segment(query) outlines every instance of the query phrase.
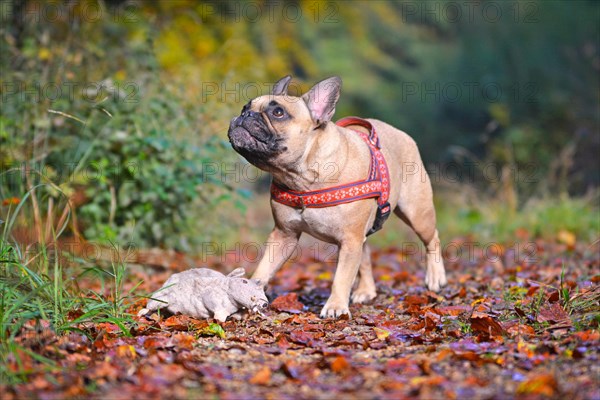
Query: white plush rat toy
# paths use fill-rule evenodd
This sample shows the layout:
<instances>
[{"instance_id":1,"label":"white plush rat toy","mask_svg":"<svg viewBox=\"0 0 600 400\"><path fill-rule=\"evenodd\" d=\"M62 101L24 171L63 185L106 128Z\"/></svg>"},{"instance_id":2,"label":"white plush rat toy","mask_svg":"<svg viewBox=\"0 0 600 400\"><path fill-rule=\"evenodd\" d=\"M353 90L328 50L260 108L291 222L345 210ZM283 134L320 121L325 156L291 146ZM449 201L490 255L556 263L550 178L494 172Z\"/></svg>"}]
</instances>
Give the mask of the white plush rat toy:
<instances>
[{"instance_id":1,"label":"white plush rat toy","mask_svg":"<svg viewBox=\"0 0 600 400\"><path fill-rule=\"evenodd\" d=\"M205 268L196 268L172 275L159 290L153 294L145 309L139 311L138 316L146 315L157 310L165 310L173 314L178 313L197 318L215 318L222 323L230 316L239 320L245 311L259 312L268 306L268 301L263 288L258 281L244 278L245 272L244 268L238 268L226 276L219 272Z\"/></svg>"}]
</instances>

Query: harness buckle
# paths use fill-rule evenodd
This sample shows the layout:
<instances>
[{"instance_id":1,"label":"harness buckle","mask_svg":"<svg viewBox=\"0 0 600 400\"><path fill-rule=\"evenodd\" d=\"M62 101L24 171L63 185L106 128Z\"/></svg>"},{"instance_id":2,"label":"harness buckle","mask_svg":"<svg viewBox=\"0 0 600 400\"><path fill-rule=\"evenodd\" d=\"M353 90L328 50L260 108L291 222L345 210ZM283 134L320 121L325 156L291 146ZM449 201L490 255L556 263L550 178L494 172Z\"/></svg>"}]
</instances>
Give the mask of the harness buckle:
<instances>
[{"instance_id":1,"label":"harness buckle","mask_svg":"<svg viewBox=\"0 0 600 400\"><path fill-rule=\"evenodd\" d=\"M380 206L379 204L376 212L376 216L371 229L368 231L366 237L378 231L382 228L384 223L389 216L391 209L389 202L384 203Z\"/></svg>"}]
</instances>

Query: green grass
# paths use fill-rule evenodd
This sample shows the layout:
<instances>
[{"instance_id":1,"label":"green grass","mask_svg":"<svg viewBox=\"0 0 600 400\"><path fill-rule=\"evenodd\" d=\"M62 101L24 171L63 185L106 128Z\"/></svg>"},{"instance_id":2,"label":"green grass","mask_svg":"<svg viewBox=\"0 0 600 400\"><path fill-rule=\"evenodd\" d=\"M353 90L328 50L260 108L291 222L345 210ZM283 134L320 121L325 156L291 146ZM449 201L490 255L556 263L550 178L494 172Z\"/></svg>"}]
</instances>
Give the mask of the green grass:
<instances>
[{"instance_id":1,"label":"green grass","mask_svg":"<svg viewBox=\"0 0 600 400\"><path fill-rule=\"evenodd\" d=\"M437 227L443 244L456 237L467 237L482 244L490 242L511 243L517 241L516 232L520 230L526 231L530 238L542 238L548 240L556 240L559 232L564 230L574 234L577 240L590 244L600 236L600 221L598 205L600 192L577 198L567 196L547 198L532 198L519 208L515 210L502 201L467 188L459 187L456 191L440 190L435 191L435 204L438 222ZM404 241L418 241L417 237L407 226L392 215L385 224L383 229L368 240L376 246L401 246Z\"/></svg>"},{"instance_id":2,"label":"green grass","mask_svg":"<svg viewBox=\"0 0 600 400\"><path fill-rule=\"evenodd\" d=\"M587 196L577 198L566 196L547 198L532 198L519 208L514 210L502 200L480 194L470 198L445 192L441 192L436 199L436 209L438 216L438 228L445 238L470 235L482 240L492 240L501 242L514 240L514 235L517 230L525 230L533 237L539 237L547 239L555 239L558 232L565 230L575 234L577 238L587 241L596 239L600 232L600 220L598 216L598 206L599 194L595 193Z\"/></svg>"},{"instance_id":3,"label":"green grass","mask_svg":"<svg viewBox=\"0 0 600 400\"><path fill-rule=\"evenodd\" d=\"M0 360L0 379L10 383L22 382L28 376L21 359L25 353L40 364L40 368L54 368L54 362L21 345L17 339L27 323L41 326L41 321L47 321L53 333L59 335L70 332L89 333L84 327L86 323L110 322L118 326L124 335L129 335L129 327L134 323L132 317L124 311L135 297L133 293L137 286L125 292L123 286L126 276L125 264L121 262L112 263L107 269L96 265L90 267L77 260L66 262L73 257L61 257L67 254L59 254L50 246L40 245L34 253L11 241L10 231L15 220L15 213L25 210L24 204L31 198L24 197L13 212L9 210L6 220L1 222L3 226L0 242ZM81 289L77 283L86 275L90 275L101 282L102 291L98 292L90 289ZM11 359L16 368L8 367ZM67 280L65 276L75 276Z\"/></svg>"}]
</instances>

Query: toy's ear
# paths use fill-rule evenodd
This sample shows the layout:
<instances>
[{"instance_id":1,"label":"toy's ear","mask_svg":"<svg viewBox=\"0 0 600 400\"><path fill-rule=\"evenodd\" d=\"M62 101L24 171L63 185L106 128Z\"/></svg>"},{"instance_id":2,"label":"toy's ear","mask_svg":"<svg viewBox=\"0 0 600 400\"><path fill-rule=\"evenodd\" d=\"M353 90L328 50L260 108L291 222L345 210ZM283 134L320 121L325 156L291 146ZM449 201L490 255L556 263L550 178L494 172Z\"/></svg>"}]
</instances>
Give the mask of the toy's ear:
<instances>
[{"instance_id":1,"label":"toy's ear","mask_svg":"<svg viewBox=\"0 0 600 400\"><path fill-rule=\"evenodd\" d=\"M245 270L243 267L239 267L227 275L227 277L232 278L241 278L245 276Z\"/></svg>"}]
</instances>

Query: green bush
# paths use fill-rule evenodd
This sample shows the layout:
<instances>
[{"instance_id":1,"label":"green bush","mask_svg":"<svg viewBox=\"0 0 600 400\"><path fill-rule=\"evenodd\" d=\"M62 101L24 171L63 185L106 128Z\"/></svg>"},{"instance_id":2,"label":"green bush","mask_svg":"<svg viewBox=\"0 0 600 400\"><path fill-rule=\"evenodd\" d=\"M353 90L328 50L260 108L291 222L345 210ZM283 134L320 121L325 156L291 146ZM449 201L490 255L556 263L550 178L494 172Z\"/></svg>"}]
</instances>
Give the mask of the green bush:
<instances>
[{"instance_id":1,"label":"green bush","mask_svg":"<svg viewBox=\"0 0 600 400\"><path fill-rule=\"evenodd\" d=\"M106 243L133 243L139 247L161 247L193 252L198 242L216 240L237 223L236 212L243 208L239 198L246 193L226 184L214 170L214 164L233 163L239 159L225 141L225 130L216 131L206 122L211 111L197 106L181 88L163 80L157 68L151 37L146 41L133 40L121 48L117 56L113 56L116 33L126 35L131 26L108 19L101 24L82 25L78 35L74 36L73 27L58 23L48 26L54 45L51 50L47 39L36 26L26 26L21 47L10 41L0 40L0 51L18 56L0 60L4 90L0 115L0 194L2 199L20 198L34 185L51 182L55 185L40 186L39 212L44 216L48 210L49 198L54 198L55 207L68 196L75 206L77 226L86 239ZM33 218L32 211L26 207L18 222L30 227ZM62 88L56 99L43 89L50 86ZM222 214L226 210L229 217L213 224ZM134 27L143 30L145 25L141 23Z\"/></svg>"}]
</instances>

